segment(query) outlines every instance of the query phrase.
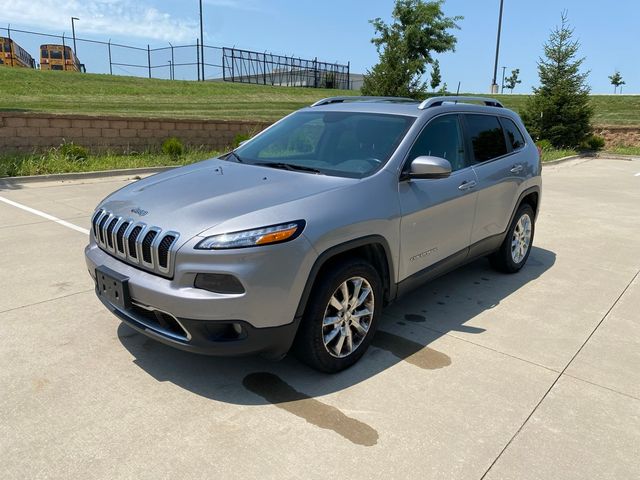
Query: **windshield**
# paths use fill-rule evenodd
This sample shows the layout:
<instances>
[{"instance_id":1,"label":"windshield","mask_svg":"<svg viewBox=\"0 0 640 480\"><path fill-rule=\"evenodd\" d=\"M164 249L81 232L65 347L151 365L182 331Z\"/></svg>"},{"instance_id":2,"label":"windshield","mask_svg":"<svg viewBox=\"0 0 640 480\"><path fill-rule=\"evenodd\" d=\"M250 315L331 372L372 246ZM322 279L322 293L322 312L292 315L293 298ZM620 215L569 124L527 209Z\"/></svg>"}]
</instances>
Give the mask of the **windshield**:
<instances>
[{"instance_id":1,"label":"windshield","mask_svg":"<svg viewBox=\"0 0 640 480\"><path fill-rule=\"evenodd\" d=\"M285 119L260 136L235 150L243 163L297 166L306 168L310 173L315 171L323 174L359 178L369 175L386 163L415 119L407 116L366 113L338 112L306 112L297 113Z\"/></svg>"}]
</instances>

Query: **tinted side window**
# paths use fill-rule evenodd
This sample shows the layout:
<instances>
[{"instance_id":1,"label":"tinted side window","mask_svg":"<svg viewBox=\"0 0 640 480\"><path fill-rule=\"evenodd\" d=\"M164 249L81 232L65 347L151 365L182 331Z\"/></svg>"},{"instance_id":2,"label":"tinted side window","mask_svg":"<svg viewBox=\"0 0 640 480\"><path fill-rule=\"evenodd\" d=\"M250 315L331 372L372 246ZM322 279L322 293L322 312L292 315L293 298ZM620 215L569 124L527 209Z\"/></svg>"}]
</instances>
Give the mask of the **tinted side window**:
<instances>
[{"instance_id":1,"label":"tinted side window","mask_svg":"<svg viewBox=\"0 0 640 480\"><path fill-rule=\"evenodd\" d=\"M458 115L444 115L433 120L423 129L411 150L409 156L409 162L419 156L434 156L446 159L451 163L452 171L460 170L466 166L463 138Z\"/></svg>"},{"instance_id":2,"label":"tinted side window","mask_svg":"<svg viewBox=\"0 0 640 480\"><path fill-rule=\"evenodd\" d=\"M468 133L473 147L475 162L481 162L486 161L507 154L507 148L503 131L497 117L489 115L465 115L468 129Z\"/></svg>"},{"instance_id":3,"label":"tinted side window","mask_svg":"<svg viewBox=\"0 0 640 480\"><path fill-rule=\"evenodd\" d=\"M521 132L514 122L507 118L501 118L501 122L504 128L509 143L511 147L514 151L524 147L525 143L524 138Z\"/></svg>"}]
</instances>

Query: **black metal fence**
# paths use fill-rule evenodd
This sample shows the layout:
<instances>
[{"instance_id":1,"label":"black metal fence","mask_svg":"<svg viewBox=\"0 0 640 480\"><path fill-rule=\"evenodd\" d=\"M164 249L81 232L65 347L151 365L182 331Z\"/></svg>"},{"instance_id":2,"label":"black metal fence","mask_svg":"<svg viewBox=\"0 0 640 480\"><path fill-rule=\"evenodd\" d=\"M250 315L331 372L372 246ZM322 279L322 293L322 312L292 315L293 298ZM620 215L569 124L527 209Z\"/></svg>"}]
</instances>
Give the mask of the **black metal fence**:
<instances>
[{"instance_id":1,"label":"black metal fence","mask_svg":"<svg viewBox=\"0 0 640 480\"><path fill-rule=\"evenodd\" d=\"M88 72L170 79L191 80L215 80L270 85L350 89L350 65L323 62L273 54L199 44L174 45L170 42L165 46L152 48L148 45L143 47L76 37L17 29L7 26L0 34L6 34L31 54L39 65L40 44L55 43L70 46L75 49L77 56Z\"/></svg>"},{"instance_id":2,"label":"black metal fence","mask_svg":"<svg viewBox=\"0 0 640 480\"><path fill-rule=\"evenodd\" d=\"M293 86L304 87L350 89L350 64L344 65L321 62L316 59L310 60L224 47L222 53L223 80L227 81L256 84Z\"/></svg>"}]
</instances>

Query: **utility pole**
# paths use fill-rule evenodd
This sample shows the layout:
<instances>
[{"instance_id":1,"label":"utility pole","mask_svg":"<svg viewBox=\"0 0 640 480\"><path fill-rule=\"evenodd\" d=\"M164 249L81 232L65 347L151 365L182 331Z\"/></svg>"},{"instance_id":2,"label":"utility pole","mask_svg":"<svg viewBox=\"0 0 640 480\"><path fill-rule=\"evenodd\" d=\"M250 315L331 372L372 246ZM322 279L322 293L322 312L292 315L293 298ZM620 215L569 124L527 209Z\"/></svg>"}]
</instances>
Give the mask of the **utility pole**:
<instances>
[{"instance_id":1,"label":"utility pole","mask_svg":"<svg viewBox=\"0 0 640 480\"><path fill-rule=\"evenodd\" d=\"M71 17L72 28L72 32L74 49L74 53L76 56L77 58L77 51L76 42L75 29L74 22L75 20L79 20L79 18L75 17Z\"/></svg>"},{"instance_id":2,"label":"utility pole","mask_svg":"<svg viewBox=\"0 0 640 480\"><path fill-rule=\"evenodd\" d=\"M501 90L501 94L505 93L504 92L504 88L505 72L507 67L503 66L502 69L502 75Z\"/></svg>"},{"instance_id":3,"label":"utility pole","mask_svg":"<svg viewBox=\"0 0 640 480\"><path fill-rule=\"evenodd\" d=\"M491 94L498 94L497 76L498 62L499 56L500 42L502 22L503 12L503 8L504 0L500 0L500 8L499 13L498 28L496 46L494 69L493 78L491 88Z\"/></svg>"},{"instance_id":4,"label":"utility pole","mask_svg":"<svg viewBox=\"0 0 640 480\"><path fill-rule=\"evenodd\" d=\"M201 50L200 54L200 58L202 65L202 81L206 80L205 79L205 72L204 49L203 26L203 13L202 0L199 0L199 7L200 29L200 46Z\"/></svg>"}]
</instances>

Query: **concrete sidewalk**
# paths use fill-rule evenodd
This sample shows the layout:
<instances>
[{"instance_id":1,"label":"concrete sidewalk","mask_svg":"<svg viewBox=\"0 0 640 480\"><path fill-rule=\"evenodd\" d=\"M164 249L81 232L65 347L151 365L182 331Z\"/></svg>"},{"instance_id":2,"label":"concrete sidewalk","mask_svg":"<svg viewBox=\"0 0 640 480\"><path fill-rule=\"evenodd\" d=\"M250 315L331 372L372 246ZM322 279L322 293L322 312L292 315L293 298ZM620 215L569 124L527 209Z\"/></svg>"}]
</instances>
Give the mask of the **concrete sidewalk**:
<instances>
[{"instance_id":1,"label":"concrete sidewalk","mask_svg":"<svg viewBox=\"0 0 640 480\"><path fill-rule=\"evenodd\" d=\"M428 284L387 309L373 347L356 366L335 376L320 375L290 358L274 364L257 358L221 359L198 356L171 349L135 333L106 311L95 297L82 254L87 235L13 205L23 205L86 229L98 200L132 180L120 177L0 185L0 206L0 363L0 452L5 478L136 478L283 478L610 479L637 478L640 473L640 288L640 161L583 159L544 168L541 212L529 264L517 276L496 274L483 259Z\"/></svg>"}]
</instances>

